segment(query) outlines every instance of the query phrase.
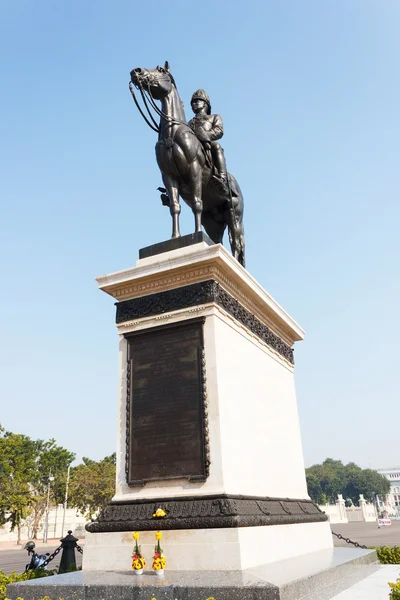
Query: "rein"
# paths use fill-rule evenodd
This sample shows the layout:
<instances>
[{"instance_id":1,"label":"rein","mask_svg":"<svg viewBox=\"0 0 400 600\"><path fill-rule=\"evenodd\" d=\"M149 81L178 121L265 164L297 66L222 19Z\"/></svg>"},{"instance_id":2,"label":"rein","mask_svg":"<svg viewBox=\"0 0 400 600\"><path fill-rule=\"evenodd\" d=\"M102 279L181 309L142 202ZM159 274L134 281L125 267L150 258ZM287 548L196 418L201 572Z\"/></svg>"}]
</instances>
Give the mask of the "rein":
<instances>
[{"instance_id":1,"label":"rein","mask_svg":"<svg viewBox=\"0 0 400 600\"><path fill-rule=\"evenodd\" d=\"M160 128L159 128L156 123L155 126L150 122L144 113L140 106L130 82L129 83L129 87L131 94L136 106L140 113L143 118L149 127L154 131L158 133L160 132ZM153 122L154 124L155 122L153 118L153 117L151 117ZM149 110L146 104L146 107L149 113Z\"/></svg>"},{"instance_id":2,"label":"rein","mask_svg":"<svg viewBox=\"0 0 400 600\"><path fill-rule=\"evenodd\" d=\"M171 123L171 124L182 125L188 126L188 123L184 121L181 121L172 117L171 117L162 111L157 105L154 98L153 97L150 88L150 83L147 90L144 90L148 93L149 97L149 100L153 108L158 115L165 120Z\"/></svg>"},{"instance_id":3,"label":"rein","mask_svg":"<svg viewBox=\"0 0 400 600\"><path fill-rule=\"evenodd\" d=\"M136 85L129 81L129 88L136 105L141 115L149 127L154 131L160 134L160 127L155 120L148 105L148 102L151 107L158 116L171 124L186 126L193 135L196 135L193 130L189 127L188 123L171 117L162 111L157 105L153 96L152 95L149 81L147 88L149 89L143 89L141 84ZM133 89L133 84L139 90L145 107L152 123L148 119L141 108L138 102ZM206 162L211 170L212 168L212 161L204 147L201 143L201 148L204 154Z\"/></svg>"},{"instance_id":4,"label":"rein","mask_svg":"<svg viewBox=\"0 0 400 600\"><path fill-rule=\"evenodd\" d=\"M159 130L159 126L155 119L154 118L147 104L145 96L143 91L142 88L139 89L142 99L147 111L150 118L153 123L158 130Z\"/></svg>"},{"instance_id":5,"label":"rein","mask_svg":"<svg viewBox=\"0 0 400 600\"><path fill-rule=\"evenodd\" d=\"M129 88L133 99L138 110L148 126L154 131L160 134L160 128L153 116L148 104L149 103L154 112L161 118L171 124L180 125L185 125L191 130L187 122L176 119L163 112L157 105L153 96L152 95L150 87L150 80L148 83L147 89L143 89L142 84L134 84L130 80L129 84ZM150 121L143 111L136 97L133 87L133 84L139 90Z\"/></svg>"}]
</instances>

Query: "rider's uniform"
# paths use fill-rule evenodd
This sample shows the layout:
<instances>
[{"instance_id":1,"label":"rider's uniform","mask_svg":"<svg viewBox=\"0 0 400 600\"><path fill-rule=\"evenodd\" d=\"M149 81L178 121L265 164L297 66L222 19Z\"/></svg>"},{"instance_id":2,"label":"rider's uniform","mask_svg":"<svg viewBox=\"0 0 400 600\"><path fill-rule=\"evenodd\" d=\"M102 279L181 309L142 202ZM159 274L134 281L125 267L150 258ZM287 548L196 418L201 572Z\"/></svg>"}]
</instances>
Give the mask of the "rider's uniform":
<instances>
[{"instance_id":1,"label":"rider's uniform","mask_svg":"<svg viewBox=\"0 0 400 600\"><path fill-rule=\"evenodd\" d=\"M207 106L207 114L199 114L190 120L188 124L197 136L198 129L204 131L208 137L208 141L199 140L202 142L206 149L208 144L211 152L214 164L218 171L219 175L226 178L226 165L223 148L221 146L216 140L219 140L224 134L222 117L217 114L211 114L211 106L209 98L205 91L201 89L196 92L192 95L191 103L196 99L203 100Z\"/></svg>"}]
</instances>

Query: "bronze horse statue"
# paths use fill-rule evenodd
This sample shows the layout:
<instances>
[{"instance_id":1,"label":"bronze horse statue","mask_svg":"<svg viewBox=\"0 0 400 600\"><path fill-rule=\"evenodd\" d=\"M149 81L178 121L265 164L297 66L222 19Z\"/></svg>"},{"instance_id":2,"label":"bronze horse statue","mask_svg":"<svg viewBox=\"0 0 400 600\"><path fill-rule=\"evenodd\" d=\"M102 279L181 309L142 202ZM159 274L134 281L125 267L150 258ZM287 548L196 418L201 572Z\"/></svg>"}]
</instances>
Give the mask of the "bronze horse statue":
<instances>
[{"instance_id":1,"label":"bronze horse statue","mask_svg":"<svg viewBox=\"0 0 400 600\"><path fill-rule=\"evenodd\" d=\"M158 133L158 141L155 148L157 161L167 193L164 197L165 203L169 204L172 221L172 238L180 237L179 218L181 210L179 196L192 208L195 218L195 232L201 232L202 225L210 238L216 243L222 243L224 233L227 225L232 254L245 267L245 252L243 218L244 201L240 188L235 178L228 173L228 191L218 186L212 165L202 144L187 123L183 105L167 61L164 66L153 69L134 68L131 72L130 90L137 106L148 125ZM139 90L149 116L145 115L135 97L134 87ZM160 117L159 124L154 118L153 113ZM156 104L155 100L161 101L161 108Z\"/></svg>"}]
</instances>

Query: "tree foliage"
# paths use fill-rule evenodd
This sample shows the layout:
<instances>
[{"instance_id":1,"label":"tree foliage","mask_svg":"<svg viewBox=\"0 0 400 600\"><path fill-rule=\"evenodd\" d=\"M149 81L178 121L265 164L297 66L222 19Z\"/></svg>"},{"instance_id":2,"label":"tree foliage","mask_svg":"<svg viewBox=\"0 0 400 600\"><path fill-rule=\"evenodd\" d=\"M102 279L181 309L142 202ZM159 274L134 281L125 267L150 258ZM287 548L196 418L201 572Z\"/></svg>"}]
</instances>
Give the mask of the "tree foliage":
<instances>
[{"instance_id":1,"label":"tree foliage","mask_svg":"<svg viewBox=\"0 0 400 600\"><path fill-rule=\"evenodd\" d=\"M7 575L4 571L0 570L0 600L7 600L6 590L8 585L34 579L46 577L58 574L56 570L34 569L23 573L18 574L14 570L11 574ZM47 599L50 600L48 596L42 598L38 598L38 600L43 600Z\"/></svg>"},{"instance_id":2,"label":"tree foliage","mask_svg":"<svg viewBox=\"0 0 400 600\"><path fill-rule=\"evenodd\" d=\"M65 491L65 481L67 469L75 457L73 453L56 444L55 440L32 440L27 436L6 431L0 425L0 525L10 522L11 530L17 527L19 533L22 522L29 514L33 514L33 528L34 538L36 538L40 520L44 513L47 501L47 487L50 473L54 479L49 489L50 493L49 498L50 503L62 502Z\"/></svg>"},{"instance_id":3,"label":"tree foliage","mask_svg":"<svg viewBox=\"0 0 400 600\"><path fill-rule=\"evenodd\" d=\"M390 482L376 471L371 469L363 469L354 463L349 463L345 466L341 461L328 458L321 464L314 465L306 469L306 474L308 490L310 496L316 503L321 504L328 502L334 503L337 499L337 494L342 494L345 499L351 499L352 503L358 506L359 495L363 494L366 500L373 502L378 494L384 496L390 492Z\"/></svg>"},{"instance_id":4,"label":"tree foliage","mask_svg":"<svg viewBox=\"0 0 400 600\"><path fill-rule=\"evenodd\" d=\"M89 518L93 516L110 501L115 492L116 464L116 457L115 453L97 462L85 457L84 456L82 464L71 469L71 479L69 491L69 505L78 508L82 514Z\"/></svg>"},{"instance_id":5,"label":"tree foliage","mask_svg":"<svg viewBox=\"0 0 400 600\"><path fill-rule=\"evenodd\" d=\"M55 439L51 439L47 441L40 440L36 441L37 447L35 473L32 483L33 485L33 521L32 525L33 529L33 538L36 539L40 521L43 516L46 509L47 501L47 492L50 491L50 502L54 504L63 503L65 495L66 480L68 467L75 458L75 454L64 448L57 445ZM48 489L50 475L53 478Z\"/></svg>"},{"instance_id":6,"label":"tree foliage","mask_svg":"<svg viewBox=\"0 0 400 600\"><path fill-rule=\"evenodd\" d=\"M6 431L0 424L0 526L8 522L11 524L11 529L18 528L18 533L23 522L29 516L33 531L33 539L37 538L38 530L47 505L47 497L49 493L49 505L63 503L65 498L67 470L75 458L74 453L58 445L54 439L46 440L33 440L27 436ZM71 468L68 505L77 509L89 518L110 501L115 492L116 458L115 453L99 461L95 461L85 457L79 465Z\"/></svg>"},{"instance_id":7,"label":"tree foliage","mask_svg":"<svg viewBox=\"0 0 400 600\"><path fill-rule=\"evenodd\" d=\"M15 434L6 431L0 426L0 526L9 521L12 530L20 525L30 511L33 502L32 493L32 488L29 482L35 477L35 458L37 447L36 443L28 437L21 434Z\"/></svg>"}]
</instances>

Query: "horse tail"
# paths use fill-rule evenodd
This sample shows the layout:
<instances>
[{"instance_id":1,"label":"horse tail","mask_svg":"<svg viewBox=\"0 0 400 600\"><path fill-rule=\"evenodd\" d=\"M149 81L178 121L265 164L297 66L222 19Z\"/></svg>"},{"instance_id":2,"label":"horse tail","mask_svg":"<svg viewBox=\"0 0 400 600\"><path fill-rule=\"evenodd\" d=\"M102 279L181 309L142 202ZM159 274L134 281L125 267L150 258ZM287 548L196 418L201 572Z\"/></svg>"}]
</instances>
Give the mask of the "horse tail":
<instances>
[{"instance_id":1,"label":"horse tail","mask_svg":"<svg viewBox=\"0 0 400 600\"><path fill-rule=\"evenodd\" d=\"M233 255L244 268L245 266L245 251L244 230L243 219L244 205L243 196L239 186L235 178L230 174L228 174L228 182L230 194L229 203L228 233L231 249Z\"/></svg>"}]
</instances>

